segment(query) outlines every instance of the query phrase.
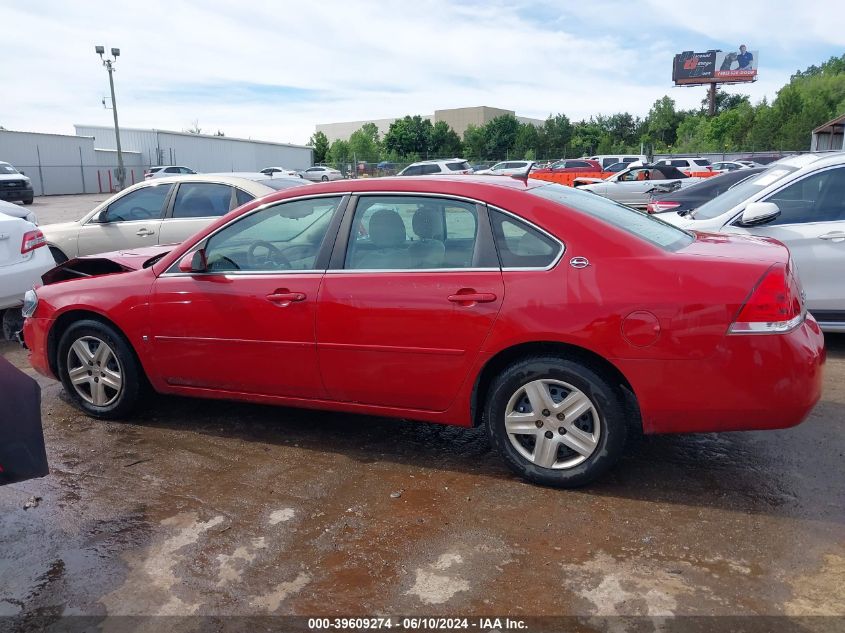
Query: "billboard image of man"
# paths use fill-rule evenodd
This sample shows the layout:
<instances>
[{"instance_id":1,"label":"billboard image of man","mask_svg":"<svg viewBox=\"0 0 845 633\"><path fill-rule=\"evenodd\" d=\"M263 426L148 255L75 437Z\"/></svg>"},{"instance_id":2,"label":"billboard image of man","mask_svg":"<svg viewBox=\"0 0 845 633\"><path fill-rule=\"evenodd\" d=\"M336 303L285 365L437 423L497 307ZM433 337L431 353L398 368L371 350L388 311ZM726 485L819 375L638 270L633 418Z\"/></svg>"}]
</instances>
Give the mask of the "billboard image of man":
<instances>
[{"instance_id":1,"label":"billboard image of man","mask_svg":"<svg viewBox=\"0 0 845 633\"><path fill-rule=\"evenodd\" d=\"M739 48L739 53L736 58L738 64L738 69L743 70L752 68L753 54L747 51L746 45L742 44Z\"/></svg>"}]
</instances>

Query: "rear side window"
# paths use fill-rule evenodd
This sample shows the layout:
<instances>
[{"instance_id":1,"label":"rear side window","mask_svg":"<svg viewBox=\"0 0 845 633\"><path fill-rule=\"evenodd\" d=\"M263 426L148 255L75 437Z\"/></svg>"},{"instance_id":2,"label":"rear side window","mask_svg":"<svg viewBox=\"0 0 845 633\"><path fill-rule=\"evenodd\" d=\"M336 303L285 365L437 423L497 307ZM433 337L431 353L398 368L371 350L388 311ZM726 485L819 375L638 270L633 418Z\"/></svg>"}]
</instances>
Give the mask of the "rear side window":
<instances>
[{"instance_id":1,"label":"rear side window","mask_svg":"<svg viewBox=\"0 0 845 633\"><path fill-rule=\"evenodd\" d=\"M179 186L173 207L172 218L190 218L222 216L230 210L232 190L231 186L215 183L184 183Z\"/></svg>"},{"instance_id":2,"label":"rear side window","mask_svg":"<svg viewBox=\"0 0 845 633\"><path fill-rule=\"evenodd\" d=\"M693 161L696 165L701 166L705 166L705 167L710 165L710 161L706 159L696 159Z\"/></svg>"},{"instance_id":3,"label":"rear side window","mask_svg":"<svg viewBox=\"0 0 845 633\"><path fill-rule=\"evenodd\" d=\"M451 162L446 164L449 170L453 171L457 171L470 170L471 168L469 164L465 162Z\"/></svg>"},{"instance_id":4,"label":"rear side window","mask_svg":"<svg viewBox=\"0 0 845 633\"><path fill-rule=\"evenodd\" d=\"M441 173L440 165L436 164L421 165L421 174L430 174Z\"/></svg>"},{"instance_id":5,"label":"rear side window","mask_svg":"<svg viewBox=\"0 0 845 633\"><path fill-rule=\"evenodd\" d=\"M562 248L558 242L526 223L510 215L491 209L490 216L495 240L502 268L545 268L553 264Z\"/></svg>"},{"instance_id":6,"label":"rear side window","mask_svg":"<svg viewBox=\"0 0 845 633\"><path fill-rule=\"evenodd\" d=\"M249 202L253 200L254 196L240 189L236 189L236 195L237 205L240 206Z\"/></svg>"},{"instance_id":7,"label":"rear side window","mask_svg":"<svg viewBox=\"0 0 845 633\"><path fill-rule=\"evenodd\" d=\"M689 233L647 214L642 213L592 193L557 184L551 184L531 189L529 193L565 206L619 228L643 240L669 251L674 251L691 244L695 240Z\"/></svg>"}]
</instances>

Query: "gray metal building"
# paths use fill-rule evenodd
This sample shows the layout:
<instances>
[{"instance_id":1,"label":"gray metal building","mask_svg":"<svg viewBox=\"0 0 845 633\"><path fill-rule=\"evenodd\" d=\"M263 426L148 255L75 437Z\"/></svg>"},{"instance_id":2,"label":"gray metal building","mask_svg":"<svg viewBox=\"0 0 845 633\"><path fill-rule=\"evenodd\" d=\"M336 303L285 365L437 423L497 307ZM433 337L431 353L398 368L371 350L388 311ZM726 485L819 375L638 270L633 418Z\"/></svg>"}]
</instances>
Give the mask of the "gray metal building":
<instances>
[{"instance_id":1,"label":"gray metal building","mask_svg":"<svg viewBox=\"0 0 845 633\"><path fill-rule=\"evenodd\" d=\"M173 164L187 166L199 172L256 171L268 166L282 166L292 169L304 169L312 165L312 147L291 144L151 129L121 128L121 148L140 152L143 162L148 166ZM116 149L114 128L105 126L74 125L77 135L93 137L97 148Z\"/></svg>"},{"instance_id":2,"label":"gray metal building","mask_svg":"<svg viewBox=\"0 0 845 633\"><path fill-rule=\"evenodd\" d=\"M113 127L76 125L76 135L69 135L0 130L0 161L8 162L31 178L36 195L45 195L108 192L116 189L117 154ZM268 166L282 166L293 169L304 169L311 166L313 151L310 147L280 143L156 130L121 128L122 153L127 176L127 186L143 179L144 171L151 166L161 164L178 164L190 167L199 172L256 171Z\"/></svg>"}]
</instances>

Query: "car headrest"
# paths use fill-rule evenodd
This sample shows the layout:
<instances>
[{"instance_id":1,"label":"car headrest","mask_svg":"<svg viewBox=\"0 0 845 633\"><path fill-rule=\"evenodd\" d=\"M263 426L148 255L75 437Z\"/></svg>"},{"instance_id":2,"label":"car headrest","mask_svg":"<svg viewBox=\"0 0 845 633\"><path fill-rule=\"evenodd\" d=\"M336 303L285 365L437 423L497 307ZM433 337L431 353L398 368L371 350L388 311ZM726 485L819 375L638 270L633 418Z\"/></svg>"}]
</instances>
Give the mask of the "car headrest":
<instances>
[{"instance_id":1,"label":"car headrest","mask_svg":"<svg viewBox=\"0 0 845 633\"><path fill-rule=\"evenodd\" d=\"M406 231L404 223L398 213L391 209L380 209L373 214L369 223L369 234L372 244L379 247L394 247L398 246L406 241Z\"/></svg>"},{"instance_id":2,"label":"car headrest","mask_svg":"<svg viewBox=\"0 0 845 633\"><path fill-rule=\"evenodd\" d=\"M444 239L443 221L442 214L436 209L432 207L420 207L414 214L412 220L412 227L415 234L422 239L435 239L440 240Z\"/></svg>"}]
</instances>

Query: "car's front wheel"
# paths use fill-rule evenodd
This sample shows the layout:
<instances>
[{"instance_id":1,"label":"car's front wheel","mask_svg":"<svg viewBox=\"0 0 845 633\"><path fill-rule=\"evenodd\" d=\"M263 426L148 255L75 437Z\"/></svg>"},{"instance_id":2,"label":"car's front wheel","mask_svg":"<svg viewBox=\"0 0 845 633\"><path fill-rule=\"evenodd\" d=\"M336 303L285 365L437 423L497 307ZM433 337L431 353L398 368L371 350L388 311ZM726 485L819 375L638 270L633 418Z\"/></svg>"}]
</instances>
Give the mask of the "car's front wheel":
<instances>
[{"instance_id":1,"label":"car's front wheel","mask_svg":"<svg viewBox=\"0 0 845 633\"><path fill-rule=\"evenodd\" d=\"M618 460L624 449L627 431L624 407L620 396L600 373L585 364L554 357L532 357L511 365L497 377L491 386L485 408L485 417L491 441L514 471L528 480L545 485L568 488L586 485L596 479Z\"/></svg>"},{"instance_id":2,"label":"car's front wheel","mask_svg":"<svg viewBox=\"0 0 845 633\"><path fill-rule=\"evenodd\" d=\"M326 182L330 179L329 178L327 175L323 175L321 178L321 181Z\"/></svg>"},{"instance_id":3,"label":"car's front wheel","mask_svg":"<svg viewBox=\"0 0 845 633\"><path fill-rule=\"evenodd\" d=\"M89 415L100 418L113 419L124 417L134 408L138 400L144 378L139 364L131 348L122 335L109 325L96 320L81 320L71 325L62 336L58 346L56 364L62 384L77 406Z\"/></svg>"}]
</instances>

